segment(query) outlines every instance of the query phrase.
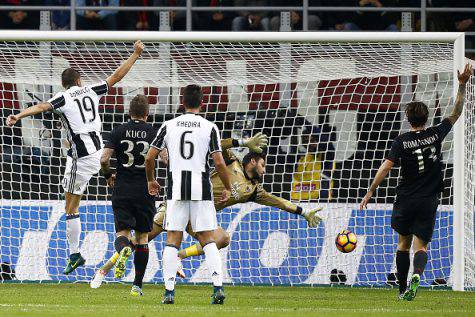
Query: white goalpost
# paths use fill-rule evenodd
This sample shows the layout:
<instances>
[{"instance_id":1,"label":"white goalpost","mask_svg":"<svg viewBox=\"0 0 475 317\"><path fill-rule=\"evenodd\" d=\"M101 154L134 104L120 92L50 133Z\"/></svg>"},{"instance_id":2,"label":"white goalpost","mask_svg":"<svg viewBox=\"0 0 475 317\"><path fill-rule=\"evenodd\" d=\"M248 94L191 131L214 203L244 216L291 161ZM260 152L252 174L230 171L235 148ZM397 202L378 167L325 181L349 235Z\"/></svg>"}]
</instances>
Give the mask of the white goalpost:
<instances>
[{"instance_id":1,"label":"white goalpost","mask_svg":"<svg viewBox=\"0 0 475 317\"><path fill-rule=\"evenodd\" d=\"M218 221L231 237L230 245L221 251L227 283L280 285L345 283L349 285L379 286L394 285L396 236L390 227L390 216L399 172L396 168L383 183L366 211L359 212L358 205L395 137L408 129L404 114L404 105L411 100L424 101L430 108L429 125L437 124L450 113L458 84L456 75L465 63L463 33L303 32L253 33L241 32L123 32L0 31L0 111L2 122L9 115L37 102L46 100L60 90L60 74L66 67L73 67L80 72L84 84L104 79L129 55L134 40L140 39L147 45L143 55L128 75L100 101L104 139L113 127L127 121L128 103L138 93L146 94L151 105L150 122L156 126L180 112L181 89L188 84L201 84L205 93L203 114L219 126L223 138L246 138L258 132L268 134L270 143L266 152L267 166L263 189L306 208L323 205L323 221L318 228L309 228L303 218L254 202L233 206L218 213ZM0 165L0 263L13 269L18 280L87 281L113 252L114 224L106 182L97 175L91 180L80 209L83 230L81 249L87 264L68 277L61 274L68 255L63 211L61 179L65 163L67 142L56 114L45 115L23 120L21 125L11 129L2 124L0 139L2 161ZM468 86L464 113L442 146L445 190L441 197L433 240L429 248L429 261L421 283L427 286L447 285L456 290L473 289L475 284L474 225L475 199L474 125L475 93L473 77ZM160 235L150 246L150 259L145 278L146 282L161 283L161 257L164 235ZM346 227L358 236L357 250L348 254L339 253L334 246L335 235ZM189 277L184 283L205 282L208 277L202 257L185 259L184 267ZM159 168L159 175L165 187L164 168ZM246 152L236 147L235 156L242 157ZM195 242L188 236L183 247ZM125 281L132 278L129 269Z\"/></svg>"}]
</instances>

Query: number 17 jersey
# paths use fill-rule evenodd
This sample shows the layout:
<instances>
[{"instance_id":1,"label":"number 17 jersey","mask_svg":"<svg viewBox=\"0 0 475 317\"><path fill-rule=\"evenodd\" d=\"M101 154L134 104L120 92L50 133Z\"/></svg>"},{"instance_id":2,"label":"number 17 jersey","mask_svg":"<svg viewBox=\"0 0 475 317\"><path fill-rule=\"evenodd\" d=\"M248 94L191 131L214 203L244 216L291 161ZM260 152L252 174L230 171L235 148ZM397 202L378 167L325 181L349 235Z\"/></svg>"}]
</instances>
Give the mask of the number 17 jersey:
<instances>
[{"instance_id":1,"label":"number 17 jersey","mask_svg":"<svg viewBox=\"0 0 475 317\"><path fill-rule=\"evenodd\" d=\"M428 197L436 195L444 189L443 181L441 148L442 142L452 128L451 122L446 118L438 125L419 131L412 131L404 133L395 138L392 144L389 154L386 158L396 164L401 166L400 178L397 188L397 196L417 198L418 197Z\"/></svg>"}]
</instances>

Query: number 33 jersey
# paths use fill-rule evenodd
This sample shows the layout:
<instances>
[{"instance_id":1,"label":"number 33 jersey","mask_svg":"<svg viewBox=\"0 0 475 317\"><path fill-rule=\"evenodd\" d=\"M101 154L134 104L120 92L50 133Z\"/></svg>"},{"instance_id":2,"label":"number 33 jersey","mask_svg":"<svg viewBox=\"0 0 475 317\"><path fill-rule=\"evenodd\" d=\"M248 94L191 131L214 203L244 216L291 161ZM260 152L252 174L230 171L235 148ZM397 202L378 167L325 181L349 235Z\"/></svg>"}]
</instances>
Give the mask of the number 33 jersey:
<instances>
[{"instance_id":1,"label":"number 33 jersey","mask_svg":"<svg viewBox=\"0 0 475 317\"><path fill-rule=\"evenodd\" d=\"M142 196L148 194L147 183L145 169L145 158L149 149L150 144L156 135L156 131L151 124L138 120L131 120L114 128L106 141L105 148L109 148L114 150L117 161L116 176L116 180L114 188L114 195L131 196Z\"/></svg>"},{"instance_id":2,"label":"number 33 jersey","mask_svg":"<svg viewBox=\"0 0 475 317\"><path fill-rule=\"evenodd\" d=\"M63 92L58 93L48 101L60 116L67 133L68 140L71 146L67 155L75 159L90 155L102 149L101 126L101 119L99 113L99 101L101 96L105 95L108 91L108 84L104 81L102 83L80 87L75 85Z\"/></svg>"},{"instance_id":3,"label":"number 33 jersey","mask_svg":"<svg viewBox=\"0 0 475 317\"><path fill-rule=\"evenodd\" d=\"M441 148L442 142L452 128L452 124L448 119L444 119L440 124L420 131L412 131L404 133L395 138L392 144L389 154L386 158L397 165L401 166L400 178L397 188L397 195L405 197L426 197L436 195L444 189L443 181Z\"/></svg>"},{"instance_id":4,"label":"number 33 jersey","mask_svg":"<svg viewBox=\"0 0 475 317\"><path fill-rule=\"evenodd\" d=\"M215 124L209 121L197 114L187 113L171 120L164 122L151 146L161 150L167 147L168 153L167 190L167 200L202 200L206 201L213 200L212 191L212 187L210 179L210 168L208 160L210 155L221 150L221 142L218 129Z\"/></svg>"}]
</instances>

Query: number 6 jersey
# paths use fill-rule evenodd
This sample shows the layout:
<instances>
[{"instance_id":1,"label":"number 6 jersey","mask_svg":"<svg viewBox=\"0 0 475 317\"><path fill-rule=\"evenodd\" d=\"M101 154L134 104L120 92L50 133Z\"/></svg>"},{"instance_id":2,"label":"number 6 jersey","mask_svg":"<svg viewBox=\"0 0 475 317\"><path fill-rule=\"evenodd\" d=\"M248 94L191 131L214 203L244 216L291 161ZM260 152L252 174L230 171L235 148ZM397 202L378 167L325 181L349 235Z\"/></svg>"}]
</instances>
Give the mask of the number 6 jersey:
<instances>
[{"instance_id":1,"label":"number 6 jersey","mask_svg":"<svg viewBox=\"0 0 475 317\"><path fill-rule=\"evenodd\" d=\"M215 124L209 121L197 114L187 113L174 119L164 122L151 146L161 150L167 147L168 153L167 190L167 200L199 200L208 201L213 200L212 189L210 178L210 168L208 160L209 156L215 152L221 151L221 143L218 129Z\"/></svg>"},{"instance_id":2,"label":"number 6 jersey","mask_svg":"<svg viewBox=\"0 0 475 317\"><path fill-rule=\"evenodd\" d=\"M404 197L427 197L436 195L444 189L443 182L442 168L441 145L443 140L451 130L452 124L448 119L444 119L440 124L420 131L412 131L404 133L395 138L393 142L387 159L401 166L400 178L397 188L397 195Z\"/></svg>"},{"instance_id":3,"label":"number 6 jersey","mask_svg":"<svg viewBox=\"0 0 475 317\"><path fill-rule=\"evenodd\" d=\"M71 145L67 155L75 159L90 155L102 149L101 126L101 119L99 113L99 101L101 96L106 94L108 90L107 82L104 81L98 84L90 85L81 87L77 86L73 86L65 91L57 94L48 101L52 106L55 112L59 113L64 126L67 131L68 139Z\"/></svg>"}]
</instances>

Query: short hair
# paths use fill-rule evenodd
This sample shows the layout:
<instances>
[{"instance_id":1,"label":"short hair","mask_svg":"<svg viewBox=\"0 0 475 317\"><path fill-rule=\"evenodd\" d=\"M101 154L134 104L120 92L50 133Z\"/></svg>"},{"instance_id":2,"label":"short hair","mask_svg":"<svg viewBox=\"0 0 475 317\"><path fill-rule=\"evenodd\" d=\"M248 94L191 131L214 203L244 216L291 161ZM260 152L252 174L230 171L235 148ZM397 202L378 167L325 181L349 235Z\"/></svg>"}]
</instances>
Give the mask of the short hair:
<instances>
[{"instance_id":1,"label":"short hair","mask_svg":"<svg viewBox=\"0 0 475 317\"><path fill-rule=\"evenodd\" d=\"M73 86L77 85L77 81L81 76L79 72L72 68L68 68L63 71L61 76L62 86L67 89L68 89Z\"/></svg>"},{"instance_id":2,"label":"short hair","mask_svg":"<svg viewBox=\"0 0 475 317\"><path fill-rule=\"evenodd\" d=\"M429 112L428 108L426 104L422 102L415 101L407 104L406 107L405 112L408 120L412 127L423 127L426 123L428 119L429 113Z\"/></svg>"},{"instance_id":3,"label":"short hair","mask_svg":"<svg viewBox=\"0 0 475 317\"><path fill-rule=\"evenodd\" d=\"M244 156L242 160L242 164L243 166L247 166L253 158L257 163L260 159L264 159L265 161L265 157L264 154L260 153L253 152L249 152Z\"/></svg>"},{"instance_id":4,"label":"short hair","mask_svg":"<svg viewBox=\"0 0 475 317\"><path fill-rule=\"evenodd\" d=\"M143 118L147 116L149 112L149 106L148 99L145 95L139 94L138 94L131 100L129 110L129 115L130 117L134 117Z\"/></svg>"},{"instance_id":5,"label":"short hair","mask_svg":"<svg viewBox=\"0 0 475 317\"><path fill-rule=\"evenodd\" d=\"M193 84L185 87L183 91L183 103L186 108L193 108L195 109L200 107L202 103L203 95L201 87L198 85Z\"/></svg>"}]
</instances>

